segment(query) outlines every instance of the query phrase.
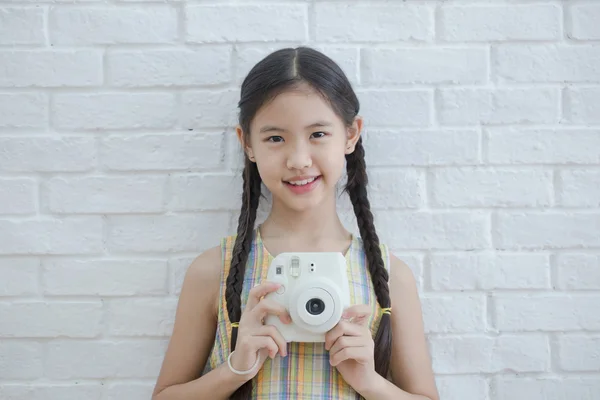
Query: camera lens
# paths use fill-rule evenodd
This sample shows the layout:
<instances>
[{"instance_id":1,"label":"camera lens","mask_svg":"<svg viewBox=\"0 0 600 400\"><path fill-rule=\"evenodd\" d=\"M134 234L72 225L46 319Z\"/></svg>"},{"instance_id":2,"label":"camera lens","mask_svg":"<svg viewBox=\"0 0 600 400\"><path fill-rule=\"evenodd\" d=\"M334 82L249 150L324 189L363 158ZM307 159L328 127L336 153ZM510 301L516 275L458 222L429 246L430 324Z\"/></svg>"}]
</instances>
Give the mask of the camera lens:
<instances>
[{"instance_id":1,"label":"camera lens","mask_svg":"<svg viewBox=\"0 0 600 400\"><path fill-rule=\"evenodd\" d=\"M306 309L310 315L318 315L324 312L325 306L324 302L321 299L315 298L309 300L306 304Z\"/></svg>"}]
</instances>

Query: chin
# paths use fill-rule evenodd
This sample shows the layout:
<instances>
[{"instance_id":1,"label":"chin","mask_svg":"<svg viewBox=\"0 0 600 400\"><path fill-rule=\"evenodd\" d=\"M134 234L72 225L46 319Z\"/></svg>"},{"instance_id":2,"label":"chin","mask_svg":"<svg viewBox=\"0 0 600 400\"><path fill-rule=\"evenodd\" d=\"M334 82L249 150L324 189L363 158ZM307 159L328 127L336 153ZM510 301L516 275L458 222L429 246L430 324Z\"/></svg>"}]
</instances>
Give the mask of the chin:
<instances>
[{"instance_id":1,"label":"chin","mask_svg":"<svg viewBox=\"0 0 600 400\"><path fill-rule=\"evenodd\" d=\"M282 184L276 192L270 191L276 196L279 203L289 209L299 213L308 211L317 207L327 201L327 188L324 184L307 194L299 195L290 192L288 188Z\"/></svg>"}]
</instances>

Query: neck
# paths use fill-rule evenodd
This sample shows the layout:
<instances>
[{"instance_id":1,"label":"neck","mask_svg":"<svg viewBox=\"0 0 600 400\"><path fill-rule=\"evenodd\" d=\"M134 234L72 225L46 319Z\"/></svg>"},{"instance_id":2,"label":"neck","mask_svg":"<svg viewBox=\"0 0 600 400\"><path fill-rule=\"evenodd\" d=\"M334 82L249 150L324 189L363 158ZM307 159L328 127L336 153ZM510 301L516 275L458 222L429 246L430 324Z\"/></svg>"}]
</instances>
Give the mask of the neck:
<instances>
[{"instance_id":1,"label":"neck","mask_svg":"<svg viewBox=\"0 0 600 400\"><path fill-rule=\"evenodd\" d=\"M347 240L350 234L346 229L340 219L336 209L335 196L332 196L325 204L321 204L306 211L300 212L287 208L274 199L270 214L261 226L261 237L280 238L284 237L292 241L308 244L327 240L332 241Z\"/></svg>"}]
</instances>

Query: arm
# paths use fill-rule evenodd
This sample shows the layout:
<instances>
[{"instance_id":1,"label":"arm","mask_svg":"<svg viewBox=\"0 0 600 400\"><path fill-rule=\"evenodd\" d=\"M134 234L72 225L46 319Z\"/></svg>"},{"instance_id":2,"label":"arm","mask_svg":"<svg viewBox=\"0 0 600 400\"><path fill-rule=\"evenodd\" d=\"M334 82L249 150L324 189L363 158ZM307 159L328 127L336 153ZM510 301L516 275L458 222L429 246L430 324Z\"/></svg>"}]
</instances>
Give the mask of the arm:
<instances>
[{"instance_id":1,"label":"arm","mask_svg":"<svg viewBox=\"0 0 600 400\"><path fill-rule=\"evenodd\" d=\"M368 400L439 400L439 395L437 390L425 336L421 305L414 276L408 266L392 254L390 254L391 267L389 284L392 309L391 317L392 329L392 336L391 375L393 383L378 375L369 381L369 385L360 391L361 395Z\"/></svg>"},{"instance_id":2,"label":"arm","mask_svg":"<svg viewBox=\"0 0 600 400\"><path fill-rule=\"evenodd\" d=\"M178 303L173 331L153 393L152 400L195 400L201 398L226 399L249 378L232 374L226 363L207 374L199 377L206 362L213 344L216 329L221 269L221 251L219 246L205 252L194 260L186 273Z\"/></svg>"}]
</instances>

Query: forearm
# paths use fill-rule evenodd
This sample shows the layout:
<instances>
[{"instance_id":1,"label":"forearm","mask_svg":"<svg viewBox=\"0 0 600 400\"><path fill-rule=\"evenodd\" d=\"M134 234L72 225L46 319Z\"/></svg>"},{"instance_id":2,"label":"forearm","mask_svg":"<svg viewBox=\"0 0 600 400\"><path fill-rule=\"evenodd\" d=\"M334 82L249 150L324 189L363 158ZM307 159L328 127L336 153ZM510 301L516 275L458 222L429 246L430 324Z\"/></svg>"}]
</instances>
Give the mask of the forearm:
<instances>
[{"instance_id":1,"label":"forearm","mask_svg":"<svg viewBox=\"0 0 600 400\"><path fill-rule=\"evenodd\" d=\"M168 387L157 394L152 400L192 400L203 399L226 400L241 386L245 383L248 379L243 376L236 375L230 371L226 363L223 364L206 374L190 382L175 385Z\"/></svg>"},{"instance_id":2,"label":"forearm","mask_svg":"<svg viewBox=\"0 0 600 400\"><path fill-rule=\"evenodd\" d=\"M425 396L412 394L401 389L378 374L374 379L370 380L368 386L360 390L359 393L367 400L432 400Z\"/></svg>"}]
</instances>

